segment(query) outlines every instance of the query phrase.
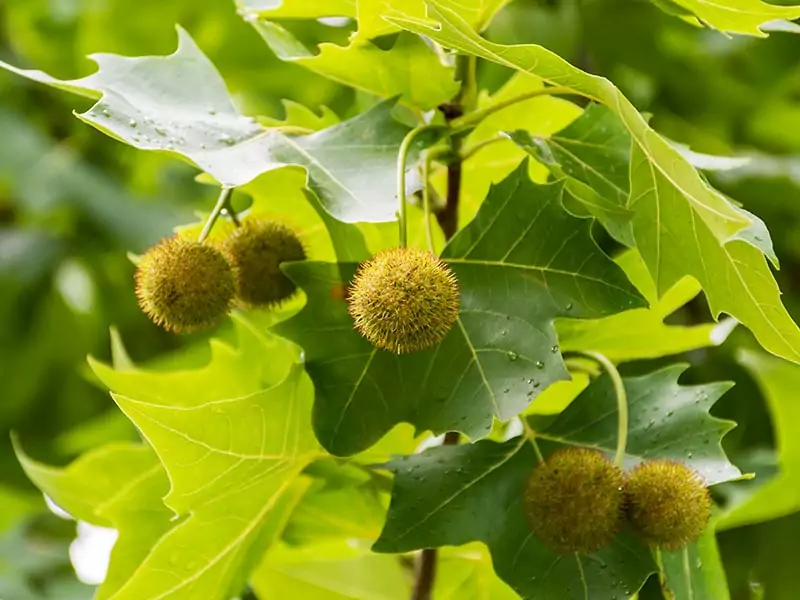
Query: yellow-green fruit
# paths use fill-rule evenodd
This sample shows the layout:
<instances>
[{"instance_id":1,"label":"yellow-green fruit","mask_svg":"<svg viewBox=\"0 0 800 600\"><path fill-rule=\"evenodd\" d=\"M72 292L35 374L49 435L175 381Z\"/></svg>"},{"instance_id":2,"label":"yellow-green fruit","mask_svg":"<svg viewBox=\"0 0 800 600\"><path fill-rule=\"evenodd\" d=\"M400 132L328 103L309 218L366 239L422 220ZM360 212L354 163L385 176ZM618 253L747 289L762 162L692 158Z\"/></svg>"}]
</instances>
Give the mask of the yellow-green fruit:
<instances>
[{"instance_id":1,"label":"yellow-green fruit","mask_svg":"<svg viewBox=\"0 0 800 600\"><path fill-rule=\"evenodd\" d=\"M137 297L140 306L152 321L168 330L178 333L186 333L210 328L218 324L230 309L235 293L235 280L230 264L220 252L212 247L172 236L158 243L141 257L135 276Z\"/></svg>"},{"instance_id":2,"label":"yellow-green fruit","mask_svg":"<svg viewBox=\"0 0 800 600\"><path fill-rule=\"evenodd\" d=\"M305 260L306 254L301 242L293 231L279 222L262 219L252 219L245 222L222 242L222 249L232 264L237 278L237 296L245 304L251 306L269 306L276 305L292 296L296 290L294 283L281 271L280 263Z\"/></svg>"},{"instance_id":3,"label":"yellow-green fruit","mask_svg":"<svg viewBox=\"0 0 800 600\"><path fill-rule=\"evenodd\" d=\"M698 475L682 463L669 460L656 460L642 462L629 473L625 486L630 524L649 545L671 550L679 549L696 540L704 529L709 519L711 502L708 491Z\"/></svg>"},{"instance_id":4,"label":"yellow-green fruit","mask_svg":"<svg viewBox=\"0 0 800 600\"><path fill-rule=\"evenodd\" d=\"M456 277L446 264L432 253L414 248L395 248L381 252L361 265L348 292L349 311L360 334L377 347L397 354L417 351L439 344L454 325L459 311L459 290Z\"/></svg>"},{"instance_id":5,"label":"yellow-green fruit","mask_svg":"<svg viewBox=\"0 0 800 600\"><path fill-rule=\"evenodd\" d=\"M556 552L564 554L575 552L590 553L611 543L621 527L624 509L624 473L599 451L582 448L566 448L555 452L536 467L529 478L525 492L524 503L525 512L532 530L548 548Z\"/></svg>"}]
</instances>

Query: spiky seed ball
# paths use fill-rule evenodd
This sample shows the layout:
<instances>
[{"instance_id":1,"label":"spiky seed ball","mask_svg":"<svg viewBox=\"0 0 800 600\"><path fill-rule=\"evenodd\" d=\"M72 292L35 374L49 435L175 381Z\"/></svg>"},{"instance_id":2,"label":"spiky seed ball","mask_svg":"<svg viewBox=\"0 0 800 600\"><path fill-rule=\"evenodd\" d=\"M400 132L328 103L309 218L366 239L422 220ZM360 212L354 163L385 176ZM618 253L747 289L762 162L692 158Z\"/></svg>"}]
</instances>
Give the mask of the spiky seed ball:
<instances>
[{"instance_id":1,"label":"spiky seed ball","mask_svg":"<svg viewBox=\"0 0 800 600\"><path fill-rule=\"evenodd\" d=\"M234 267L237 278L237 296L245 304L251 306L274 306L291 297L296 290L296 285L280 270L280 263L305 260L306 253L302 244L297 235L290 229L280 222L264 219L252 219L246 221L222 242L222 250Z\"/></svg>"},{"instance_id":2,"label":"spiky seed ball","mask_svg":"<svg viewBox=\"0 0 800 600\"><path fill-rule=\"evenodd\" d=\"M213 247L174 236L163 240L147 251L141 258L135 274L137 300L142 310L157 324L175 333L186 333L210 328L219 323L231 307L235 292L235 279L230 265L223 255Z\"/></svg>"},{"instance_id":3,"label":"spiky seed ball","mask_svg":"<svg viewBox=\"0 0 800 600\"><path fill-rule=\"evenodd\" d=\"M446 264L432 253L414 248L394 248L378 253L371 259L361 264L348 293L348 307L358 332L376 347L400 354L422 350L440 343L451 329L457 318L459 307L459 290L456 277Z\"/></svg>"},{"instance_id":4,"label":"spiky seed ball","mask_svg":"<svg viewBox=\"0 0 800 600\"><path fill-rule=\"evenodd\" d=\"M625 487L628 517L633 527L648 544L670 550L679 549L696 540L704 529L709 519L711 502L708 491L700 477L683 463L669 460L655 460L642 462L629 473Z\"/></svg>"},{"instance_id":5,"label":"spiky seed ball","mask_svg":"<svg viewBox=\"0 0 800 600\"><path fill-rule=\"evenodd\" d=\"M533 470L525 489L524 504L525 512L532 530L548 548L556 552L564 554L575 552L590 553L611 543L621 527L624 509L624 497L623 492L624 476L622 471L598 451L582 448L566 448L555 452Z\"/></svg>"}]
</instances>

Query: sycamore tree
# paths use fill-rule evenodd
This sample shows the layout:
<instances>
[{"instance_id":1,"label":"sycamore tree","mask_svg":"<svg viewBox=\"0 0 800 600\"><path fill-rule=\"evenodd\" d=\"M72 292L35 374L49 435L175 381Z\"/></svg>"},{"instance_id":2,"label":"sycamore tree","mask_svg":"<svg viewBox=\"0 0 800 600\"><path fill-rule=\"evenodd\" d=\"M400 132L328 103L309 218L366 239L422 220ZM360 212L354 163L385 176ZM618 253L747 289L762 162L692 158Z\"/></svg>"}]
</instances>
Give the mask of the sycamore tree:
<instances>
[{"instance_id":1,"label":"sycamore tree","mask_svg":"<svg viewBox=\"0 0 800 600\"><path fill-rule=\"evenodd\" d=\"M541 45L492 42L485 32L516 9L510 0L243 0L225 9L241 18L281 61L357 91L358 100L342 111L286 102L283 118L246 113L195 39L179 25L174 53L154 56L91 55L96 71L70 80L3 62L0 66L22 77L89 99L77 118L127 146L183 161L218 199L212 209L185 221L146 248L128 248L135 273L124 285L153 323L175 335L189 334L200 360L179 360L157 367L135 363L115 332L109 361L89 357L90 377L103 386L138 435L94 445L65 467L34 459L23 434L12 438L17 459L30 480L56 505L79 521L118 531L105 579L92 593L95 599L131 600L527 598L556 599L672 598L682 600L792 597L791 566L776 575L746 552L761 545L762 529L737 538L724 532L784 517L800 509L794 397L800 377L800 331L784 306L774 274L780 263L764 221L711 184L719 174L743 168L745 160L695 152L658 132L619 86ZM701 31L722 45L795 33L800 8L747 0L654 2L683 28ZM749 401L769 409L778 459L765 466L743 450L732 460L722 448L725 435L744 426L717 413L733 386L730 365L708 377L691 376L734 333L736 373L750 373ZM318 19L350 28L340 43L303 39L302 23ZM4 592L4 600L38 598L27 584ZM502 73L502 85L490 84L486 73Z\"/></svg>"}]
</instances>

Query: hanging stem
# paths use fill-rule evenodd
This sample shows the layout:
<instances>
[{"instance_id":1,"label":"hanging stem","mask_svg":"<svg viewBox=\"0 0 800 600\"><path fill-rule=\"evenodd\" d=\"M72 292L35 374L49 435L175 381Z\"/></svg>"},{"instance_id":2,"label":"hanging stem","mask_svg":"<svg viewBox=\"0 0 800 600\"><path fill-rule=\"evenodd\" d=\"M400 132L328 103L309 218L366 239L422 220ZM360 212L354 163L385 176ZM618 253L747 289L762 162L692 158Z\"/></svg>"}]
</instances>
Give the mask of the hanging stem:
<instances>
[{"instance_id":1,"label":"hanging stem","mask_svg":"<svg viewBox=\"0 0 800 600\"><path fill-rule=\"evenodd\" d=\"M612 381L617 401L618 415L618 425L617 444L615 458L615 464L620 467L623 466L626 449L629 422L627 396L623 381L615 365L604 355L600 353L591 351L576 351L576 353L591 358L601 365L608 374Z\"/></svg>"},{"instance_id":2,"label":"hanging stem","mask_svg":"<svg viewBox=\"0 0 800 600\"><path fill-rule=\"evenodd\" d=\"M435 254L435 249L433 235L432 213L429 182L433 161L445 152L442 148L429 150L426 154L423 166L423 189L422 194L426 236L429 250Z\"/></svg>"},{"instance_id":3,"label":"hanging stem","mask_svg":"<svg viewBox=\"0 0 800 600\"><path fill-rule=\"evenodd\" d=\"M229 202L232 191L232 188L228 187L223 187L217 201L204 226L198 238L198 243L203 243L208 237L216 222L223 210Z\"/></svg>"},{"instance_id":4,"label":"hanging stem","mask_svg":"<svg viewBox=\"0 0 800 600\"><path fill-rule=\"evenodd\" d=\"M421 125L410 131L405 137L402 142L398 153L397 168L397 186L398 204L399 240L400 247L407 247L407 220L406 187L405 177L407 161L407 156L413 143L420 134L437 127L429 125Z\"/></svg>"},{"instance_id":5,"label":"hanging stem","mask_svg":"<svg viewBox=\"0 0 800 600\"><path fill-rule=\"evenodd\" d=\"M515 97L513 97L482 109L476 110L459 118L452 120L450 124L454 131L462 131L476 125L492 114L518 103L541 96L575 94L576 92L571 88L563 86L553 86L541 88Z\"/></svg>"}]
</instances>

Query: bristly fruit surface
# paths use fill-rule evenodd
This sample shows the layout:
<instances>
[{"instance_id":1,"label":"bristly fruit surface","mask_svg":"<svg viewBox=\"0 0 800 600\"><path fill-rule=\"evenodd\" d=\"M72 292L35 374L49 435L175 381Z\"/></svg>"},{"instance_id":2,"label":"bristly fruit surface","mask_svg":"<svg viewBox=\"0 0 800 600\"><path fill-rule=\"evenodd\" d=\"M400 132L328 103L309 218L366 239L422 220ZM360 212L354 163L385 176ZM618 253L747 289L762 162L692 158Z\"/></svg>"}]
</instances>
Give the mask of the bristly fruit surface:
<instances>
[{"instance_id":1,"label":"bristly fruit surface","mask_svg":"<svg viewBox=\"0 0 800 600\"><path fill-rule=\"evenodd\" d=\"M244 305L269 307L277 305L291 297L296 292L296 285L281 271L280 264L286 262L306 260L306 252L298 236L289 228L279 222L266 219L257 218L244 221L241 226L222 242L221 249L233 265L237 281L237 297Z\"/></svg>"},{"instance_id":2,"label":"bristly fruit surface","mask_svg":"<svg viewBox=\"0 0 800 600\"><path fill-rule=\"evenodd\" d=\"M459 303L459 288L455 275L443 261L430 252L412 248L393 248L379 253L361 265L351 285L348 297L349 311L360 334L377 347L398 354L419 351L440 343L452 328L458 317Z\"/></svg>"},{"instance_id":3,"label":"bristly fruit surface","mask_svg":"<svg viewBox=\"0 0 800 600\"><path fill-rule=\"evenodd\" d=\"M230 310L235 292L235 281L231 266L222 254L213 247L174 236L163 240L147 251L141 258L135 275L137 299L141 308L153 322L175 333L187 333L211 328L219 323Z\"/></svg>"},{"instance_id":4,"label":"bristly fruit surface","mask_svg":"<svg viewBox=\"0 0 800 600\"><path fill-rule=\"evenodd\" d=\"M670 550L679 549L696 540L702 533L710 516L711 502L708 491L700 477L683 463L669 460L655 460L642 462L629 473L625 487L629 519L633 528L650 545Z\"/></svg>"},{"instance_id":5,"label":"bristly fruit surface","mask_svg":"<svg viewBox=\"0 0 800 600\"><path fill-rule=\"evenodd\" d=\"M622 491L624 476L621 470L599 451L582 448L566 448L553 453L542 463L538 464L530 476L525 492L524 505L526 514L532 530L548 548L562 554L575 552L590 553L611 543L620 529L623 520L624 496Z\"/></svg>"}]
</instances>

